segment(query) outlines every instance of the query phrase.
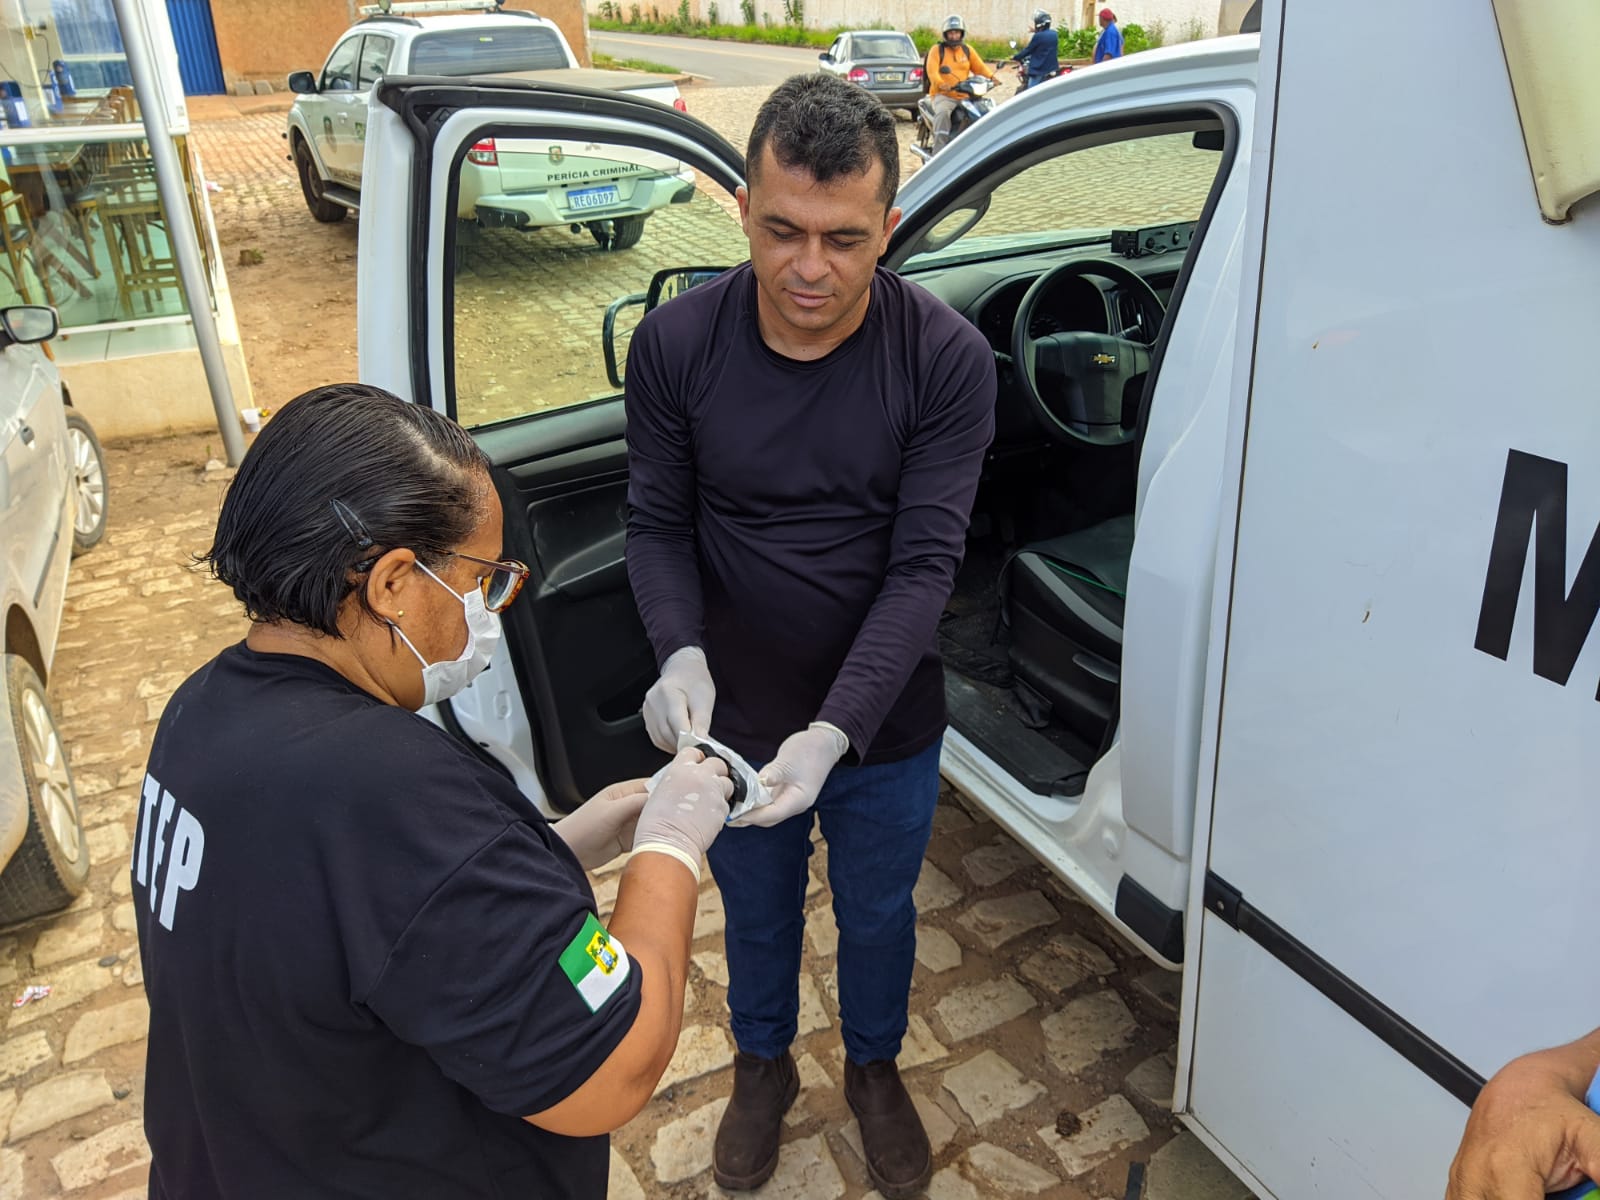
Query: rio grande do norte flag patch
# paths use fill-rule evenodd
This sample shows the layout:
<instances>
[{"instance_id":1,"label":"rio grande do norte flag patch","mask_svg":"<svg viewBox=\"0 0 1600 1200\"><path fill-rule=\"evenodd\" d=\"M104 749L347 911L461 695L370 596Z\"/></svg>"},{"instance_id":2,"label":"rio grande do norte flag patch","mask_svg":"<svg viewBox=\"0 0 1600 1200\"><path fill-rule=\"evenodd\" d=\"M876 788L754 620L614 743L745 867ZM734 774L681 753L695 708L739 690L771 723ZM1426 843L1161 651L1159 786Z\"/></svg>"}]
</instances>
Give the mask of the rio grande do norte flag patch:
<instances>
[{"instance_id":1,"label":"rio grande do norte flag patch","mask_svg":"<svg viewBox=\"0 0 1600 1200\"><path fill-rule=\"evenodd\" d=\"M629 974L630 962L622 944L610 936L594 914L590 912L577 935L562 953L559 960L561 968L592 1012L597 1011L603 1003L623 986Z\"/></svg>"}]
</instances>

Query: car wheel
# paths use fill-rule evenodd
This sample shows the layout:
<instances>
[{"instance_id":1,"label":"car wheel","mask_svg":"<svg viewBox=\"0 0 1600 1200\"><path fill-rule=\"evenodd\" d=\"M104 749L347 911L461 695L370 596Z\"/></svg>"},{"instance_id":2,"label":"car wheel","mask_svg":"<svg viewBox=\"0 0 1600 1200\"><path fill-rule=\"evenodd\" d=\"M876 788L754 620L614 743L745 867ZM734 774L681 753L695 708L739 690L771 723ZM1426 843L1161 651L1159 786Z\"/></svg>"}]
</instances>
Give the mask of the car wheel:
<instances>
[{"instance_id":1,"label":"car wheel","mask_svg":"<svg viewBox=\"0 0 1600 1200\"><path fill-rule=\"evenodd\" d=\"M619 251L632 248L640 241L647 218L647 214L604 221L590 222L586 226L601 250Z\"/></svg>"},{"instance_id":2,"label":"car wheel","mask_svg":"<svg viewBox=\"0 0 1600 1200\"><path fill-rule=\"evenodd\" d=\"M0 874L0 925L21 921L63 907L83 890L88 876L89 858L78 803L64 749L48 704L43 683L25 658L4 654L4 672L14 734L21 761L23 789L28 803L27 829L22 841Z\"/></svg>"},{"instance_id":3,"label":"car wheel","mask_svg":"<svg viewBox=\"0 0 1600 1200\"><path fill-rule=\"evenodd\" d=\"M104 536L107 523L107 488L103 452L92 426L81 414L69 408L66 417L72 487L75 491L77 504L72 553L76 556L95 546Z\"/></svg>"},{"instance_id":4,"label":"car wheel","mask_svg":"<svg viewBox=\"0 0 1600 1200\"><path fill-rule=\"evenodd\" d=\"M326 199L323 195L323 184L308 146L304 141L297 138L294 147L294 159L306 204L314 219L322 223L337 223L344 220L348 211L343 205Z\"/></svg>"}]
</instances>

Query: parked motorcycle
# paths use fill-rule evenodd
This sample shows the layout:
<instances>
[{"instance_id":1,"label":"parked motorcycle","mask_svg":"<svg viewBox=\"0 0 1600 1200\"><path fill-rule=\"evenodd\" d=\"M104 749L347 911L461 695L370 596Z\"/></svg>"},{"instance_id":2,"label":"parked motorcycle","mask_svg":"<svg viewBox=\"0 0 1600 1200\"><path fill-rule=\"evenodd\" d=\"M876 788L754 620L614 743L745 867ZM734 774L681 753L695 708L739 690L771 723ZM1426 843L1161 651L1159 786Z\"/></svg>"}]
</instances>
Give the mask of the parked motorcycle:
<instances>
[{"instance_id":1,"label":"parked motorcycle","mask_svg":"<svg viewBox=\"0 0 1600 1200\"><path fill-rule=\"evenodd\" d=\"M993 109L996 101L989 94L993 86L991 79L974 75L963 81L953 89L961 97L950 119L950 140L952 140ZM924 161L930 160L936 152L933 145L935 117L932 97L925 96L918 102L916 139L911 151Z\"/></svg>"}]
</instances>

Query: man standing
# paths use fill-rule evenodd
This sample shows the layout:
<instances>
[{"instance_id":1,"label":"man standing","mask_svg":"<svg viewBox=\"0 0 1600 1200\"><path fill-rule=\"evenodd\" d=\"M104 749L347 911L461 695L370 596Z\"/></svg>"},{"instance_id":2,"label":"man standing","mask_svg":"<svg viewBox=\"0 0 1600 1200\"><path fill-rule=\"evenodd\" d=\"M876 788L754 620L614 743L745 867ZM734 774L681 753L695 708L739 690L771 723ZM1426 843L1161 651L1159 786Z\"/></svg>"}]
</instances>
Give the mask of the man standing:
<instances>
[{"instance_id":1,"label":"man standing","mask_svg":"<svg viewBox=\"0 0 1600 1200\"><path fill-rule=\"evenodd\" d=\"M1113 11L1104 7L1097 16L1102 32L1097 38L1092 61L1097 64L1103 61L1118 58L1123 55L1123 39Z\"/></svg>"},{"instance_id":2,"label":"man standing","mask_svg":"<svg viewBox=\"0 0 1600 1200\"><path fill-rule=\"evenodd\" d=\"M935 115L932 151L936 154L949 141L951 130L951 118L962 97L955 87L975 74L994 80L994 74L975 49L965 44L965 26L960 15L951 15L945 21L939 43L930 48L924 67Z\"/></svg>"},{"instance_id":3,"label":"man standing","mask_svg":"<svg viewBox=\"0 0 1600 1200\"><path fill-rule=\"evenodd\" d=\"M860 1122L869 1173L886 1199L917 1194L931 1174L930 1144L894 1064L904 1035L915 942L914 887L932 827L945 709L935 630L964 550L964 536L992 427L996 385L992 352L976 329L929 294L876 265L897 223L898 148L892 115L865 91L822 74L792 77L760 109L748 145L748 184L737 197L752 260L650 312L632 338L627 373L630 579L662 672L643 709L653 742L667 749L682 730L711 734L763 768L774 799L722 833L710 861L725 903L731 1025L738 1047L733 1094L715 1138L714 1177L726 1189L758 1188L776 1168L782 1116L799 1090L793 1056L811 831L818 818L829 847L847 1100Z\"/></svg>"},{"instance_id":4,"label":"man standing","mask_svg":"<svg viewBox=\"0 0 1600 1200\"><path fill-rule=\"evenodd\" d=\"M1059 35L1051 27L1051 15L1042 9L1034 11L1033 18L1032 35L1028 43L1014 56L1014 60L1023 65L1027 86L1033 86L1057 75L1059 71Z\"/></svg>"}]
</instances>

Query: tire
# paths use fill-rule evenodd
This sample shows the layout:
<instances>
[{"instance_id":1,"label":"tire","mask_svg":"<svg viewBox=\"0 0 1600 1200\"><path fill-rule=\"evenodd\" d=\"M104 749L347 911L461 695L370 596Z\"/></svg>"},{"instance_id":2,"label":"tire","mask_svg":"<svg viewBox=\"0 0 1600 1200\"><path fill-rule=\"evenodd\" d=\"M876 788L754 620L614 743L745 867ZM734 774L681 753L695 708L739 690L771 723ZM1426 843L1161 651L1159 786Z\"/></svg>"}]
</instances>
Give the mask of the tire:
<instances>
[{"instance_id":1,"label":"tire","mask_svg":"<svg viewBox=\"0 0 1600 1200\"><path fill-rule=\"evenodd\" d=\"M13 857L0 873L0 925L21 921L64 907L85 888L89 870L89 853L67 759L46 698L44 685L25 659L9 653L4 655L4 674L14 733L22 765L23 788L28 804L27 830Z\"/></svg>"},{"instance_id":2,"label":"tire","mask_svg":"<svg viewBox=\"0 0 1600 1200\"><path fill-rule=\"evenodd\" d=\"M103 451L90 422L75 410L68 408L66 416L72 485L77 494L77 512L74 530L72 554L76 557L93 547L103 538L107 525L108 513L106 475Z\"/></svg>"},{"instance_id":3,"label":"tire","mask_svg":"<svg viewBox=\"0 0 1600 1200\"><path fill-rule=\"evenodd\" d=\"M342 222L349 212L343 205L323 198L323 184L308 146L303 139L296 137L294 144L294 159L306 204L315 221L329 224Z\"/></svg>"},{"instance_id":4,"label":"tire","mask_svg":"<svg viewBox=\"0 0 1600 1200\"><path fill-rule=\"evenodd\" d=\"M586 226L602 251L619 251L629 249L637 245L642 236L648 214L605 221L590 222Z\"/></svg>"}]
</instances>

